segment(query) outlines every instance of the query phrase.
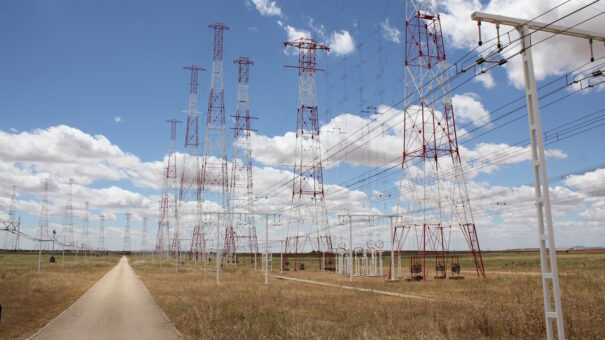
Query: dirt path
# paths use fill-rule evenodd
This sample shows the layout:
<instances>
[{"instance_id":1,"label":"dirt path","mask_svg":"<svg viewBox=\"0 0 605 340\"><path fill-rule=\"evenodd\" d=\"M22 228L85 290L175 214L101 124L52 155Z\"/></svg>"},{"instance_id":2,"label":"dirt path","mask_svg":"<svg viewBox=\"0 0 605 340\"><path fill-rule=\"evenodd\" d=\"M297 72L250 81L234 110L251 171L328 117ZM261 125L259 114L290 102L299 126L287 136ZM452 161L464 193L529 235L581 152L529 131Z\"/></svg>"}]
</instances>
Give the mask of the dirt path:
<instances>
[{"instance_id":1,"label":"dirt path","mask_svg":"<svg viewBox=\"0 0 605 340\"><path fill-rule=\"evenodd\" d=\"M43 339L180 339L181 336L156 303L135 273L129 264L127 258L123 257L117 266L112 269L97 282L81 297L65 311L35 334L32 338Z\"/></svg>"}]
</instances>

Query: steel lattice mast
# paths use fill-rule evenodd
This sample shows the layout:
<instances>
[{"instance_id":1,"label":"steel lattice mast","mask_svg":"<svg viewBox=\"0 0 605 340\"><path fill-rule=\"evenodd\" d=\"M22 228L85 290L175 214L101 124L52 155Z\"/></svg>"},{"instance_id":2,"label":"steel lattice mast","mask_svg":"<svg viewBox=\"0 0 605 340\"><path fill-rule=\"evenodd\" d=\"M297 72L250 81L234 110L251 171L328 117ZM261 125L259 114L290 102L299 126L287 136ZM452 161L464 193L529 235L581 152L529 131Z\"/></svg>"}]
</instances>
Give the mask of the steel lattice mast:
<instances>
[{"instance_id":1,"label":"steel lattice mast","mask_svg":"<svg viewBox=\"0 0 605 340\"><path fill-rule=\"evenodd\" d=\"M125 215L126 221L124 232L123 245L123 252L129 252L132 250L131 247L130 223L131 214L130 213L126 213Z\"/></svg>"},{"instance_id":2,"label":"steel lattice mast","mask_svg":"<svg viewBox=\"0 0 605 340\"><path fill-rule=\"evenodd\" d=\"M69 180L69 190L67 203L65 209L64 219L62 232L63 236L63 249L65 246L74 247L73 222L73 210L72 193L72 189L74 180L71 177Z\"/></svg>"},{"instance_id":3,"label":"steel lattice mast","mask_svg":"<svg viewBox=\"0 0 605 340\"><path fill-rule=\"evenodd\" d=\"M97 247L99 252L101 252L101 253L105 251L104 230L104 221L105 217L104 215L100 215L99 235L98 236L98 243Z\"/></svg>"},{"instance_id":4,"label":"steel lattice mast","mask_svg":"<svg viewBox=\"0 0 605 340\"><path fill-rule=\"evenodd\" d=\"M186 129L184 148L183 163L181 171L179 198L179 227L190 225L193 227L191 246L191 254L196 256L201 251L200 242L203 237L201 230L200 220L201 208L201 185L199 137L198 84L199 71L205 69L196 65L192 65L183 68L190 71L190 90L188 103ZM182 208L184 202L187 206L187 202L195 202L195 210L187 209ZM177 237L173 240L177 243Z\"/></svg>"},{"instance_id":5,"label":"steel lattice mast","mask_svg":"<svg viewBox=\"0 0 605 340\"><path fill-rule=\"evenodd\" d=\"M148 217L143 217L143 226L141 240L141 251L145 252L147 251L148 243L148 239L147 241L148 235Z\"/></svg>"},{"instance_id":6,"label":"steel lattice mast","mask_svg":"<svg viewBox=\"0 0 605 340\"><path fill-rule=\"evenodd\" d=\"M89 230L89 201L85 201L85 205L84 226L82 244L85 251L89 250L89 237L90 239Z\"/></svg>"},{"instance_id":7,"label":"steel lattice mast","mask_svg":"<svg viewBox=\"0 0 605 340\"><path fill-rule=\"evenodd\" d=\"M155 248L156 253L159 257L163 256L165 250L170 250L170 198L171 188L173 185L175 191L177 178L176 171L176 155L175 151L176 147L176 124L180 123L180 121L175 119L167 120L170 125L170 137L169 152L166 161L166 165L164 169L163 180L163 193L160 202L156 247ZM174 201L173 217L176 217L178 207L177 204L178 197L176 194L174 197L175 203Z\"/></svg>"},{"instance_id":8,"label":"steel lattice mast","mask_svg":"<svg viewBox=\"0 0 605 340\"><path fill-rule=\"evenodd\" d=\"M228 208L228 197L229 193L228 180L228 170L226 148L226 137L225 114L224 95L223 72L223 37L224 31L230 28L222 23L215 23L208 26L213 30L214 35L213 46L213 58L207 115L205 132L204 137L204 151L202 164L201 185L201 194L203 200L210 199L216 202L224 209ZM235 260L230 256L226 256L222 259L228 262ZM201 230L202 235L211 231Z\"/></svg>"},{"instance_id":9,"label":"steel lattice mast","mask_svg":"<svg viewBox=\"0 0 605 340\"><path fill-rule=\"evenodd\" d=\"M311 223L311 229L315 226L317 230L317 249L319 256L320 269L335 270L334 258L326 208L319 134L319 124L315 74L318 70L316 60L316 50L329 51L328 47L318 43L314 39L300 38L293 41L285 42L284 46L297 47L299 54L298 66L290 66L298 69L299 81L298 88L299 92L296 137L296 143L294 173L292 192L292 204L289 216L288 229L284 251L284 269L289 270L287 257L294 256L294 270L298 270L298 253L303 252L308 237L299 235L304 223ZM324 263L322 265L322 253L326 254Z\"/></svg>"},{"instance_id":10,"label":"steel lattice mast","mask_svg":"<svg viewBox=\"0 0 605 340\"><path fill-rule=\"evenodd\" d=\"M478 277L485 275L475 226L460 158L446 62L446 57L439 15L433 1L408 1L406 6L405 41L405 59L403 156L398 203L398 220L393 237L401 249L411 230L412 247L417 249L419 256L411 256L410 265L412 278L422 279L427 277L427 260L434 256L435 276L443 279L446 275L446 264L449 248L449 234L453 228L460 228L473 255ZM453 176L447 177L442 175L442 169L453 170Z\"/></svg>"},{"instance_id":11,"label":"steel lattice mast","mask_svg":"<svg viewBox=\"0 0 605 340\"><path fill-rule=\"evenodd\" d=\"M231 224L225 239L225 252L235 257L237 253L236 248L237 242L247 240L251 261L256 261L256 254L258 254L258 243L255 224L253 202L254 204L252 169L251 142L251 119L256 118L250 116L249 103L249 74L250 66L254 64L248 57L241 57L233 61L238 65L238 92L236 113L233 117L235 121L234 132L234 140L230 179L230 197L229 206L230 212L242 212L247 213L238 220L236 215L230 215Z\"/></svg>"},{"instance_id":12,"label":"steel lattice mast","mask_svg":"<svg viewBox=\"0 0 605 340\"><path fill-rule=\"evenodd\" d=\"M5 228L12 232L6 233L5 241L4 248L7 249L19 250L20 233L20 218L18 222L16 215L16 187L13 184L11 194L11 202L9 210L9 222L4 222Z\"/></svg>"},{"instance_id":13,"label":"steel lattice mast","mask_svg":"<svg viewBox=\"0 0 605 340\"><path fill-rule=\"evenodd\" d=\"M40 240L39 245L39 249L44 250L48 250L48 243L41 240L47 240L50 238L48 226L48 185L49 187L48 179L45 179L43 184L44 190L43 197L40 208L39 221L37 235Z\"/></svg>"}]
</instances>

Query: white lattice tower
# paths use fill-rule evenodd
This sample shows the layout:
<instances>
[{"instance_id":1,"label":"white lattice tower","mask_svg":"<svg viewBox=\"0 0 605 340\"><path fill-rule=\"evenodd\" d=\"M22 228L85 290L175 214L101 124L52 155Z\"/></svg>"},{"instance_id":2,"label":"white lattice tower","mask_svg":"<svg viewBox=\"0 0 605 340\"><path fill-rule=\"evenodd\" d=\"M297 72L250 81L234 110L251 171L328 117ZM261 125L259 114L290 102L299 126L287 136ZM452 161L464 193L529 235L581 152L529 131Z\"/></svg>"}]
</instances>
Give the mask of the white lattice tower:
<instances>
[{"instance_id":1,"label":"white lattice tower","mask_svg":"<svg viewBox=\"0 0 605 340\"><path fill-rule=\"evenodd\" d=\"M132 249L131 243L130 226L130 220L131 216L130 212L125 214L126 222L124 232L123 245L123 249L122 247L123 252L130 252Z\"/></svg>"},{"instance_id":2,"label":"white lattice tower","mask_svg":"<svg viewBox=\"0 0 605 340\"><path fill-rule=\"evenodd\" d=\"M43 196L40 208L39 221L37 232L37 236L41 241L39 242L39 249L44 250L49 249L49 242L43 242L42 240L49 240L50 238L48 226L48 188L49 184L48 179L45 179L43 186L44 187Z\"/></svg>"},{"instance_id":3,"label":"white lattice tower","mask_svg":"<svg viewBox=\"0 0 605 340\"><path fill-rule=\"evenodd\" d=\"M155 250L158 256L163 256L165 251L169 251L172 246L170 240L170 219L177 220L178 204L176 161L176 125L181 122L175 119L167 120L170 125L170 136L169 151L166 160L166 164L163 175L163 191L159 207L158 223L157 236ZM171 192L174 192L174 203L171 205ZM173 209L170 209L172 205Z\"/></svg>"},{"instance_id":4,"label":"white lattice tower","mask_svg":"<svg viewBox=\"0 0 605 340\"><path fill-rule=\"evenodd\" d=\"M201 193L202 201L208 200L219 204L222 209L228 209L229 194L226 143L225 108L223 74L223 33L230 28L220 22L208 26L213 30L213 57L208 106L205 129L203 151L201 182ZM220 223L228 229L227 220L223 214L220 218L226 219ZM215 228L219 225L202 223L202 225L211 228ZM212 230L202 230L201 234L213 234ZM203 238L199 244L204 244Z\"/></svg>"},{"instance_id":5,"label":"white lattice tower","mask_svg":"<svg viewBox=\"0 0 605 340\"><path fill-rule=\"evenodd\" d=\"M258 254L258 243L254 215L254 207L251 144L251 121L256 118L250 116L249 101L249 74L250 66L254 64L248 57L241 57L233 61L238 65L238 91L236 113L233 117L235 121L234 132L234 139L230 179L230 195L229 208L231 212L243 212L248 214L242 216L230 215L230 223L234 237L226 240L225 248L228 253L236 254L236 246L242 249L244 245L254 260L253 254ZM228 241L232 240L236 242L230 249Z\"/></svg>"},{"instance_id":6,"label":"white lattice tower","mask_svg":"<svg viewBox=\"0 0 605 340\"><path fill-rule=\"evenodd\" d=\"M103 252L105 251L105 247L104 228L104 223L105 217L104 215L100 215L100 220L99 231L97 248L99 252Z\"/></svg>"},{"instance_id":7,"label":"white lattice tower","mask_svg":"<svg viewBox=\"0 0 605 340\"><path fill-rule=\"evenodd\" d=\"M5 228L11 232L4 233L6 234L4 241L5 242L4 247L6 249L19 250L20 233L20 221L17 220L16 213L16 186L13 185L11 191L11 201L9 211L9 220L4 223Z\"/></svg>"},{"instance_id":8,"label":"white lattice tower","mask_svg":"<svg viewBox=\"0 0 605 340\"><path fill-rule=\"evenodd\" d=\"M191 253L198 252L201 250L197 246L202 238L200 222L201 206L201 182L199 138L198 83L199 71L205 69L195 65L185 67L185 69L190 70L190 90L188 102L186 128L183 159L180 182L178 218L178 225L174 228L179 230L179 234L182 230L192 229L191 246ZM174 238L175 242L179 243L179 251L181 234L178 238Z\"/></svg>"},{"instance_id":9,"label":"white lattice tower","mask_svg":"<svg viewBox=\"0 0 605 340\"><path fill-rule=\"evenodd\" d=\"M73 200L72 196L73 184L74 181L71 177L69 180L69 190L66 207L65 208L64 218L62 231L63 237L63 247L69 247L74 248L73 220Z\"/></svg>"},{"instance_id":10,"label":"white lattice tower","mask_svg":"<svg viewBox=\"0 0 605 340\"><path fill-rule=\"evenodd\" d=\"M86 251L90 250L90 241L89 220L89 201L85 201L85 208L83 232L81 243L83 247L84 251Z\"/></svg>"},{"instance_id":11,"label":"white lattice tower","mask_svg":"<svg viewBox=\"0 0 605 340\"><path fill-rule=\"evenodd\" d=\"M148 245L148 217L143 217L143 227L141 237L141 251L147 251Z\"/></svg>"}]
</instances>

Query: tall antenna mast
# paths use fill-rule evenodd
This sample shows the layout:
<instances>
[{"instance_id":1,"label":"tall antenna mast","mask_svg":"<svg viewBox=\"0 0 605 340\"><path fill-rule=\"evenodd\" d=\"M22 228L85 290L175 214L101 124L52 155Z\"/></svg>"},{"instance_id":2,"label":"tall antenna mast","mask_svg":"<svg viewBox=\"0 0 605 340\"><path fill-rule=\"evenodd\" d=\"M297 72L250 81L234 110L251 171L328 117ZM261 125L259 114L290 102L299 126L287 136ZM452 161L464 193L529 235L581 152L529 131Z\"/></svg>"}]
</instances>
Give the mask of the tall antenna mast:
<instances>
[{"instance_id":1,"label":"tall antenna mast","mask_svg":"<svg viewBox=\"0 0 605 340\"><path fill-rule=\"evenodd\" d=\"M175 246L180 253L180 225L192 225L193 229L191 249L193 253L195 241L201 237L200 228L201 200L200 164L199 133L198 88L199 83L198 81L199 71L205 69L196 65L192 65L183 68L190 71L190 90L187 113L186 129L183 162L181 173L179 196L179 210L174 213L181 213L178 217L178 222L175 226ZM194 199L196 203L193 221L181 221L181 216L191 216L191 214L185 214L182 207L183 201L190 201ZM189 166L193 161L194 167Z\"/></svg>"},{"instance_id":2,"label":"tall antenna mast","mask_svg":"<svg viewBox=\"0 0 605 340\"><path fill-rule=\"evenodd\" d=\"M180 121L175 119L167 120L170 125L170 137L169 152L166 161L166 166L164 169L164 180L163 194L160 203L160 209L158 221L157 241L155 249L156 253L159 257L163 256L167 246L170 249L170 230L169 226L170 212L170 198L171 184L176 188L176 155L175 151L176 145L176 124L180 123ZM178 209L177 203L178 199L178 195L175 195L174 212L173 216L176 222Z\"/></svg>"},{"instance_id":3,"label":"tall antenna mast","mask_svg":"<svg viewBox=\"0 0 605 340\"><path fill-rule=\"evenodd\" d=\"M291 253L294 257L294 270L298 270L298 254L304 251L306 239L301 241L299 233L305 221L311 224L308 228L316 227L317 239L317 248L320 269L335 270L334 256L328 222L323 181L323 170L319 134L319 124L315 74L318 70L316 60L316 51L329 51L328 47L318 43L314 39L301 38L287 42L283 45L298 48L299 58L298 66L287 66L298 69L299 81L299 87L294 174L292 193L292 202L284 251L283 269L287 270L288 263L287 259Z\"/></svg>"},{"instance_id":4,"label":"tall antenna mast","mask_svg":"<svg viewBox=\"0 0 605 340\"><path fill-rule=\"evenodd\" d=\"M130 212L125 214L126 220L123 243L123 252L130 252L131 250L131 245L130 224L130 220L131 216Z\"/></svg>"},{"instance_id":5,"label":"tall antenna mast","mask_svg":"<svg viewBox=\"0 0 605 340\"><path fill-rule=\"evenodd\" d=\"M84 248L84 252L89 250L89 201L85 201L85 207L84 224L83 237L82 244Z\"/></svg>"},{"instance_id":6,"label":"tall antenna mast","mask_svg":"<svg viewBox=\"0 0 605 340\"><path fill-rule=\"evenodd\" d=\"M413 279L427 279L427 266L434 266L435 278L445 278L449 246L449 234L453 228L461 230L474 258L475 271L479 277L485 276L481 254L459 153L446 57L439 14L431 1L408 1L406 6L405 39L405 61L403 151L402 170L400 178L397 215L399 219L396 224L393 239L397 238L400 252L407 235L411 231L412 243L418 253L410 259L410 274ZM452 162L453 176L447 178L439 171L445 162ZM390 276L394 273L391 267Z\"/></svg>"},{"instance_id":7,"label":"tall antenna mast","mask_svg":"<svg viewBox=\"0 0 605 340\"><path fill-rule=\"evenodd\" d=\"M236 259L236 240L246 241L253 262L255 258L251 254L258 254L258 243L253 212L254 212L253 204L254 200L253 191L251 143L251 120L256 118L250 116L249 103L249 74L250 66L254 64L248 57L241 57L233 61L238 65L238 92L236 113L233 117L235 121L234 132L234 141L232 157L232 164L230 178L230 195L229 208L231 212L243 212L248 213L237 220L237 215L230 215L230 224L225 239L225 258L229 260Z\"/></svg>"},{"instance_id":8,"label":"tall antenna mast","mask_svg":"<svg viewBox=\"0 0 605 340\"><path fill-rule=\"evenodd\" d=\"M209 24L209 28L213 29L214 37L212 70L205 132L204 137L204 151L202 164L201 185L201 191L202 199L210 199L216 202L224 209L228 209L228 196L229 192L228 183L228 175L226 145L225 110L224 99L223 70L223 33L230 28L222 23ZM202 230L201 234L210 231Z\"/></svg>"},{"instance_id":9,"label":"tall antenna mast","mask_svg":"<svg viewBox=\"0 0 605 340\"><path fill-rule=\"evenodd\" d=\"M67 247L65 246L73 248L74 246L73 221L73 211L72 190L74 180L71 177L69 180L69 190L67 203L65 209L63 228L62 232L63 236L63 248Z\"/></svg>"},{"instance_id":10,"label":"tall antenna mast","mask_svg":"<svg viewBox=\"0 0 605 340\"><path fill-rule=\"evenodd\" d=\"M98 251L102 253L105 251L104 231L104 222L105 216L100 214L99 238L98 236Z\"/></svg>"},{"instance_id":11,"label":"tall antenna mast","mask_svg":"<svg viewBox=\"0 0 605 340\"><path fill-rule=\"evenodd\" d=\"M38 230L38 238L40 239L39 246L39 250L48 250L48 243L41 240L48 240L50 237L48 227L48 188L49 184L48 179L45 179L43 185L44 189L43 198L41 203L39 219Z\"/></svg>"},{"instance_id":12,"label":"tall antenna mast","mask_svg":"<svg viewBox=\"0 0 605 340\"><path fill-rule=\"evenodd\" d=\"M141 251L146 252L147 252L148 242L147 237L148 239L148 217L143 217L143 227L141 241Z\"/></svg>"}]
</instances>

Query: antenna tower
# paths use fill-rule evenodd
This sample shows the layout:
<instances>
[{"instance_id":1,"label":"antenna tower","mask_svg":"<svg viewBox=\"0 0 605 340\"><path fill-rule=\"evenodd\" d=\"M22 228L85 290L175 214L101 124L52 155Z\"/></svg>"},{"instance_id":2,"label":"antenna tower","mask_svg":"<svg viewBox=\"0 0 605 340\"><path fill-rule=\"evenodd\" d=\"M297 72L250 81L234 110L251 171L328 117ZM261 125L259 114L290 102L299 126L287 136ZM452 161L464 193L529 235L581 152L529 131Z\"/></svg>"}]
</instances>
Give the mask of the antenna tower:
<instances>
[{"instance_id":1,"label":"antenna tower","mask_svg":"<svg viewBox=\"0 0 605 340\"><path fill-rule=\"evenodd\" d=\"M73 221L73 211L72 192L73 182L74 182L73 178L69 178L69 190L67 203L65 209L63 228L62 232L63 236L63 248L67 247L74 247Z\"/></svg>"},{"instance_id":2,"label":"antenna tower","mask_svg":"<svg viewBox=\"0 0 605 340\"><path fill-rule=\"evenodd\" d=\"M238 93L236 113L233 117L235 121L234 134L234 142L230 183L230 212L247 212L237 221L237 215L231 215L231 225L227 232L225 242L225 257L236 257L236 239L247 243L251 262L256 258L253 254L258 254L258 243L255 222L253 214L254 210L253 206L254 200L253 189L251 145L251 120L256 118L250 116L249 103L249 68L254 64L248 57L241 57L233 61L238 65Z\"/></svg>"},{"instance_id":3,"label":"antenna tower","mask_svg":"<svg viewBox=\"0 0 605 340\"><path fill-rule=\"evenodd\" d=\"M212 69L204 143L204 151L202 164L201 185L201 194L202 198L207 199L211 198L224 209L228 209L228 194L229 196L226 144L225 112L224 99L223 70L223 33L230 28L222 23L215 23L208 26L213 29L214 36ZM233 260L230 258L222 258L228 261ZM211 231L203 230L201 234ZM227 230L230 226L225 223Z\"/></svg>"},{"instance_id":4,"label":"antenna tower","mask_svg":"<svg viewBox=\"0 0 605 340\"><path fill-rule=\"evenodd\" d=\"M143 217L143 227L141 241L141 251L145 252L147 251L148 243L148 239L147 241L148 235L148 217Z\"/></svg>"},{"instance_id":5,"label":"antenna tower","mask_svg":"<svg viewBox=\"0 0 605 340\"><path fill-rule=\"evenodd\" d=\"M16 186L12 186L11 200L11 204L9 210L9 221L3 222L5 229L10 232L5 233L6 235L4 241L4 249L8 249L19 250L20 230L20 217L17 221L16 214L16 208L15 210L16 202Z\"/></svg>"},{"instance_id":6,"label":"antenna tower","mask_svg":"<svg viewBox=\"0 0 605 340\"><path fill-rule=\"evenodd\" d=\"M39 250L48 250L48 243L41 240L48 240L50 237L48 227L48 185L49 187L48 179L45 179L43 185L44 189L43 198L41 204L40 210L38 230L37 235L40 240L39 245Z\"/></svg>"},{"instance_id":7,"label":"antenna tower","mask_svg":"<svg viewBox=\"0 0 605 340\"><path fill-rule=\"evenodd\" d=\"M183 68L190 71L190 91L188 103L186 129L182 170L179 194L179 224L174 227L179 229L179 237L174 238L175 244L178 243L177 251L180 251L180 225L193 225L191 249L191 253L199 251L195 246L203 236L200 231L201 198L200 165L199 134L198 87L199 83L198 81L199 71L205 69L196 65L192 65ZM194 214L186 214L182 203L195 200L195 210ZM181 217L184 217L190 223L185 223Z\"/></svg>"},{"instance_id":8,"label":"antenna tower","mask_svg":"<svg viewBox=\"0 0 605 340\"><path fill-rule=\"evenodd\" d=\"M89 250L89 201L85 201L85 205L84 226L82 243L84 250L85 251Z\"/></svg>"},{"instance_id":9,"label":"antenna tower","mask_svg":"<svg viewBox=\"0 0 605 340\"><path fill-rule=\"evenodd\" d=\"M105 250L104 231L104 223L105 217L104 215L100 215L100 225L99 230L98 247L98 251L100 252L104 252Z\"/></svg>"},{"instance_id":10,"label":"antenna tower","mask_svg":"<svg viewBox=\"0 0 605 340\"><path fill-rule=\"evenodd\" d=\"M130 220L131 216L130 212L125 214L126 218L126 222L124 234L123 245L123 252L130 252L131 250L131 245L130 224Z\"/></svg>"},{"instance_id":11,"label":"antenna tower","mask_svg":"<svg viewBox=\"0 0 605 340\"><path fill-rule=\"evenodd\" d=\"M176 183L177 179L176 170L176 155L175 151L176 147L176 124L180 123L180 121L175 119L167 120L170 125L170 139L169 152L166 161L166 166L164 170L164 181L163 194L160 203L160 209L158 222L157 241L155 249L157 255L161 257L164 253L165 250L170 250L170 198L171 189L176 190ZM178 197L175 192L174 199L174 205L173 216L176 221L178 209L177 203ZM169 249L165 249L167 246Z\"/></svg>"},{"instance_id":12,"label":"antenna tower","mask_svg":"<svg viewBox=\"0 0 605 340\"><path fill-rule=\"evenodd\" d=\"M299 81L299 87L294 174L292 193L292 202L284 251L283 270L288 270L288 257L292 256L294 260L294 270L298 270L298 254L303 251L308 237L299 235L304 222L311 223L307 227L312 229L314 225L317 230L317 247L320 269L335 270L334 256L328 222L323 181L323 170L321 156L315 72L322 69L317 68L316 57L316 50L329 51L328 47L318 43L314 39L301 38L296 40L285 42L283 46L289 46L297 48L299 53L299 61L297 66L287 66L298 69Z\"/></svg>"},{"instance_id":13,"label":"antenna tower","mask_svg":"<svg viewBox=\"0 0 605 340\"><path fill-rule=\"evenodd\" d=\"M445 278L451 228L460 228L473 255L477 276L484 277L484 269L472 212L460 158L442 33L439 14L432 1L408 1L406 6L405 44L404 116L402 169L399 187L397 222L393 237L401 250L410 231L413 245L418 254L410 259L411 277L417 279L427 279L427 265L434 261L435 278ZM443 168L453 168L453 176L446 176L439 171ZM388 274L393 276L393 267Z\"/></svg>"}]
</instances>

